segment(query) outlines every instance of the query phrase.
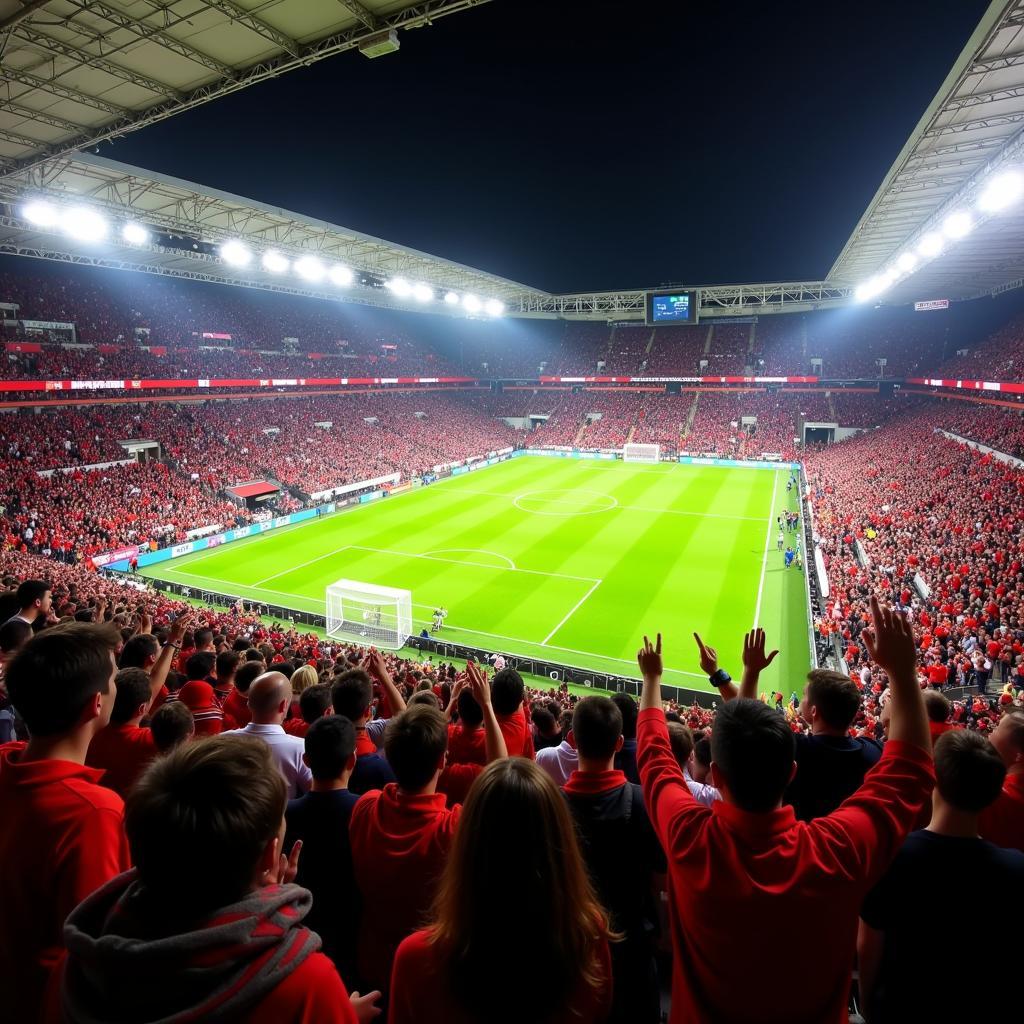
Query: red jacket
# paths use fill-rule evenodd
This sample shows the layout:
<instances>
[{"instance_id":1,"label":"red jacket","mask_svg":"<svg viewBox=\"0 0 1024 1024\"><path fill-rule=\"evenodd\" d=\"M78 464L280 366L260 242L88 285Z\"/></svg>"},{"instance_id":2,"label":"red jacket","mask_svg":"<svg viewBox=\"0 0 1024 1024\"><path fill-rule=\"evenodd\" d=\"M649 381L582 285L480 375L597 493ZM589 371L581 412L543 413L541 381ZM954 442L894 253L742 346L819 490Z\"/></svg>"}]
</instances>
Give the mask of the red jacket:
<instances>
[{"instance_id":1,"label":"red jacket","mask_svg":"<svg viewBox=\"0 0 1024 1024\"><path fill-rule=\"evenodd\" d=\"M508 715L500 715L496 716L506 744L508 756L521 756L531 759L535 758L535 751L532 734L526 716L524 708L522 704L517 711Z\"/></svg>"},{"instance_id":2,"label":"red jacket","mask_svg":"<svg viewBox=\"0 0 1024 1024\"><path fill-rule=\"evenodd\" d=\"M223 711L226 719L229 718L234 724L233 728L243 728L251 723L251 714L247 701L247 695L233 687L223 706Z\"/></svg>"},{"instance_id":3,"label":"red jacket","mask_svg":"<svg viewBox=\"0 0 1024 1024\"><path fill-rule=\"evenodd\" d=\"M126 723L122 724L111 723L96 733L89 746L86 759L87 766L103 771L102 784L125 798L141 774L158 753L150 729Z\"/></svg>"},{"instance_id":4,"label":"red jacket","mask_svg":"<svg viewBox=\"0 0 1024 1024\"><path fill-rule=\"evenodd\" d=\"M448 759L450 764L467 764L474 763L483 766L487 763L485 748L485 729L481 726L468 729L460 723L455 725L450 725L448 731Z\"/></svg>"},{"instance_id":5,"label":"red jacket","mask_svg":"<svg viewBox=\"0 0 1024 1024\"><path fill-rule=\"evenodd\" d=\"M130 866L128 846L123 829L123 798L99 784L102 771L60 760L20 761L24 743L11 743L0 747L0 804L4 821L0 833L0 978L5 979L4 1016L11 1021L32 1022L38 1018L48 976L62 953L62 928L66 916L86 895Z\"/></svg>"},{"instance_id":6,"label":"red jacket","mask_svg":"<svg viewBox=\"0 0 1024 1024\"><path fill-rule=\"evenodd\" d=\"M423 922L435 894L439 877L452 845L461 807L446 808L444 794L412 796L402 793L395 782L364 794L353 809L349 828L355 878L364 899L359 941L359 970L369 988L387 989L393 958L399 943Z\"/></svg>"},{"instance_id":7,"label":"red jacket","mask_svg":"<svg viewBox=\"0 0 1024 1024\"><path fill-rule=\"evenodd\" d=\"M454 999L444 983L442 971L444 965L429 942L427 930L419 930L407 937L398 947L391 982L388 1024L421 1024L424 1020L443 1021L447 1024L476 1024L487 1016L467 1011ZM589 988L581 989L563 1019L578 1024L597 1024L607 1018L611 1005L611 967L608 943L602 940L599 950L603 977L609 980L599 993ZM494 956L513 955L513 951L494 949Z\"/></svg>"},{"instance_id":8,"label":"red jacket","mask_svg":"<svg viewBox=\"0 0 1024 1024\"><path fill-rule=\"evenodd\" d=\"M209 736L219 734L223 729L225 716L211 684L203 680L192 680L185 683L179 691L178 698L193 714L196 736Z\"/></svg>"},{"instance_id":9,"label":"red jacket","mask_svg":"<svg viewBox=\"0 0 1024 1024\"><path fill-rule=\"evenodd\" d=\"M981 813L979 821L979 832L982 837L1000 847L1016 849L1024 852L1024 773L1014 773L1006 776L1001 794L992 804Z\"/></svg>"},{"instance_id":10,"label":"red jacket","mask_svg":"<svg viewBox=\"0 0 1024 1024\"><path fill-rule=\"evenodd\" d=\"M865 893L887 867L913 825L934 783L931 754L910 744L890 741L858 790L830 815L807 822L798 822L790 806L757 815L720 800L711 809L696 802L671 751L664 713L656 708L641 711L638 722L638 762L648 813L668 858L671 891L679 895L669 910L674 953L671 1022L715 1021L802 1024L846 1023L848 990L860 907ZM736 936L757 936L786 951L788 962L801 964L799 985L778 968L778 959L747 948L737 954Z\"/></svg>"}]
</instances>

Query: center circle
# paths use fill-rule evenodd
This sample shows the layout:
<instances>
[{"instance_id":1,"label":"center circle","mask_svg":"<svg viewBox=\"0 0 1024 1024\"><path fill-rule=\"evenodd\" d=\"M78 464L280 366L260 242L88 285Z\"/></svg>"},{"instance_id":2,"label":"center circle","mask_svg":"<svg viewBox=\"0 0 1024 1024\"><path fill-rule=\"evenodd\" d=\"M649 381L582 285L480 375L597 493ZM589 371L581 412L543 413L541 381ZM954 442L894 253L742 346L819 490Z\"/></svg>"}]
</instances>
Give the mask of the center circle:
<instances>
[{"instance_id":1,"label":"center circle","mask_svg":"<svg viewBox=\"0 0 1024 1024\"><path fill-rule=\"evenodd\" d=\"M513 499L513 504L522 511L539 515L563 517L595 514L608 511L618 506L617 499L605 493L578 489L526 491Z\"/></svg>"}]
</instances>

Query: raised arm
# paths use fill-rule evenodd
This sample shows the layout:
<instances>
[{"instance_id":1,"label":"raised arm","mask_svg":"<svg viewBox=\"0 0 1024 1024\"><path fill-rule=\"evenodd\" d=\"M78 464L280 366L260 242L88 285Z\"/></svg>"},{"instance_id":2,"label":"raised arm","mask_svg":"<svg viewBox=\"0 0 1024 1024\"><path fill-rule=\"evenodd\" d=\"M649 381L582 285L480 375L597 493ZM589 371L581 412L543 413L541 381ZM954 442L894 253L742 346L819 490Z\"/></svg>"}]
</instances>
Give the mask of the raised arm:
<instances>
[{"instance_id":1,"label":"raised arm","mask_svg":"<svg viewBox=\"0 0 1024 1024\"><path fill-rule=\"evenodd\" d=\"M491 703L490 683L484 671L470 661L467 665L468 681L474 698L481 708L484 716L485 754L488 763L508 756L506 743Z\"/></svg>"},{"instance_id":2,"label":"raised arm","mask_svg":"<svg viewBox=\"0 0 1024 1024\"><path fill-rule=\"evenodd\" d=\"M399 690L393 681L385 663L384 658L380 651L372 649L369 656L369 670L381 684L388 697L392 717L405 709L406 703Z\"/></svg>"},{"instance_id":3,"label":"raised arm","mask_svg":"<svg viewBox=\"0 0 1024 1024\"><path fill-rule=\"evenodd\" d=\"M739 694L741 698L757 699L757 686L761 672L770 665L778 654L779 650L774 650L769 654L765 654L766 641L765 632L762 628L754 628L744 636L742 658L743 670Z\"/></svg>"},{"instance_id":4,"label":"raised arm","mask_svg":"<svg viewBox=\"0 0 1024 1024\"><path fill-rule=\"evenodd\" d=\"M909 619L893 609L881 607L876 597L870 599L871 623L862 633L871 658L884 669L889 679L891 695L891 713L889 739L913 744L931 753L931 740L922 692L918 682L916 668L916 648Z\"/></svg>"},{"instance_id":5,"label":"raised arm","mask_svg":"<svg viewBox=\"0 0 1024 1024\"><path fill-rule=\"evenodd\" d=\"M705 645L699 635L695 631L693 635L698 646L701 668L708 676L710 681L719 691L724 701L728 701L735 698L740 694L727 672L719 668L717 650L709 645Z\"/></svg>"},{"instance_id":6,"label":"raised arm","mask_svg":"<svg viewBox=\"0 0 1024 1024\"><path fill-rule=\"evenodd\" d=\"M150 675L150 704L154 700L165 684L175 657L181 649L182 640L191 618L189 613L184 613L171 624L167 642L162 648L158 657L152 668Z\"/></svg>"},{"instance_id":7,"label":"raised arm","mask_svg":"<svg viewBox=\"0 0 1024 1024\"><path fill-rule=\"evenodd\" d=\"M643 686L640 705L641 712L647 710L663 710L661 692L661 681L663 673L662 648L662 638L659 632L656 637L656 642L653 647L646 634L643 639L643 646L638 652L638 663L643 679ZM706 649L701 645L702 651Z\"/></svg>"}]
</instances>

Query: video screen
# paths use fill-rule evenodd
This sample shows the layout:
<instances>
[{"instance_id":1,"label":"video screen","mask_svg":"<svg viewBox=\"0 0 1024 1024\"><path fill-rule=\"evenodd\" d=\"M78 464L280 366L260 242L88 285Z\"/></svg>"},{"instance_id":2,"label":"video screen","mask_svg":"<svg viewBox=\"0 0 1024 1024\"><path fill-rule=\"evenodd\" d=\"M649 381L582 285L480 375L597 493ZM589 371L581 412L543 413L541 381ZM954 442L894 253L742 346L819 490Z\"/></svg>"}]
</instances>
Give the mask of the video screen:
<instances>
[{"instance_id":1,"label":"video screen","mask_svg":"<svg viewBox=\"0 0 1024 1024\"><path fill-rule=\"evenodd\" d=\"M697 292L693 290L681 290L672 292L653 292L647 294L647 321L648 325L667 324L695 324L698 320L698 309Z\"/></svg>"}]
</instances>

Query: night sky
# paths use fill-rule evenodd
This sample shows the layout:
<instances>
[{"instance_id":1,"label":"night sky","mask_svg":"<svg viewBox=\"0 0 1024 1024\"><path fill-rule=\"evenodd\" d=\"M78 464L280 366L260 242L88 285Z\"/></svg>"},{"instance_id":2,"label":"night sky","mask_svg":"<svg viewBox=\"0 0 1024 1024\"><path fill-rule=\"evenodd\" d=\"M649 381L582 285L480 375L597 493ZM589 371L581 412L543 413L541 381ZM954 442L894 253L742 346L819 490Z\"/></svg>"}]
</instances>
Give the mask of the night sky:
<instances>
[{"instance_id":1,"label":"night sky","mask_svg":"<svg viewBox=\"0 0 1024 1024\"><path fill-rule=\"evenodd\" d=\"M100 148L101 154L325 219L552 291L823 277L988 5L982 0L865 0L858 4L807 2L601 2L597 0L497 0L401 36L401 52L371 61L352 51L184 114Z\"/></svg>"}]
</instances>

